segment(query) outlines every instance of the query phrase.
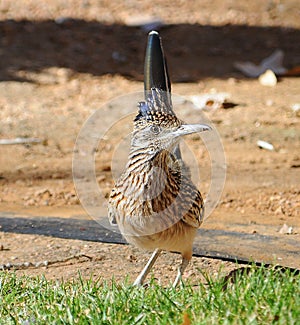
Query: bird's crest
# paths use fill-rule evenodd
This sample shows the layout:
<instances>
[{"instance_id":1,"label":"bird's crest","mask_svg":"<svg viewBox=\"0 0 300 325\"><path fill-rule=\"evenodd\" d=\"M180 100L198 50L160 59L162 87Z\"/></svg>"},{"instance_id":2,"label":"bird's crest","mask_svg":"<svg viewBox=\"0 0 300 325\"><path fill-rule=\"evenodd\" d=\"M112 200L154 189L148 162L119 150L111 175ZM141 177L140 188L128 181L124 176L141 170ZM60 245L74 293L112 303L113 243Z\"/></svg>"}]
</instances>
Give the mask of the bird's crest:
<instances>
[{"instance_id":1,"label":"bird's crest","mask_svg":"<svg viewBox=\"0 0 300 325\"><path fill-rule=\"evenodd\" d=\"M154 31L149 33L147 46L146 50L144 70L144 87L145 101L139 103L138 107L139 111L134 121L136 126L140 126L146 123L171 124L176 124L180 123L175 114L172 107L171 96L171 86L165 57L163 51L161 39L158 33Z\"/></svg>"}]
</instances>

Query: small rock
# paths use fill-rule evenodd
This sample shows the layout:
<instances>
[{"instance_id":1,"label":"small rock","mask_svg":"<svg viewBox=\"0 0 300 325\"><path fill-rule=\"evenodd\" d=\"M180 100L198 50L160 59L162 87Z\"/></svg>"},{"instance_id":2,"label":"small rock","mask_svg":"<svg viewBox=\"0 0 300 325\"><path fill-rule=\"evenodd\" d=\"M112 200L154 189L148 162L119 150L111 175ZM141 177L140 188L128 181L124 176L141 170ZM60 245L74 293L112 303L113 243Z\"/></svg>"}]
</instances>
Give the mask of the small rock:
<instances>
[{"instance_id":1,"label":"small rock","mask_svg":"<svg viewBox=\"0 0 300 325\"><path fill-rule=\"evenodd\" d=\"M272 70L267 70L267 71L260 75L259 77L259 81L261 85L266 86L274 87L277 83L277 78L275 74Z\"/></svg>"},{"instance_id":2,"label":"small rock","mask_svg":"<svg viewBox=\"0 0 300 325\"><path fill-rule=\"evenodd\" d=\"M272 151L274 150L274 146L270 143L266 142L267 141L258 140L257 142L257 146L260 148Z\"/></svg>"},{"instance_id":3,"label":"small rock","mask_svg":"<svg viewBox=\"0 0 300 325\"><path fill-rule=\"evenodd\" d=\"M297 117L300 117L300 103L296 103L292 105L291 104L291 108L294 113Z\"/></svg>"},{"instance_id":4,"label":"small rock","mask_svg":"<svg viewBox=\"0 0 300 325\"><path fill-rule=\"evenodd\" d=\"M300 109L300 103L296 103L292 105L291 104L291 109L295 112L299 111Z\"/></svg>"},{"instance_id":5,"label":"small rock","mask_svg":"<svg viewBox=\"0 0 300 325\"><path fill-rule=\"evenodd\" d=\"M238 83L236 82L238 82L236 78L229 78L227 81L229 85L234 85Z\"/></svg>"},{"instance_id":6,"label":"small rock","mask_svg":"<svg viewBox=\"0 0 300 325\"><path fill-rule=\"evenodd\" d=\"M286 224L284 224L279 231L280 234L292 234L293 232L293 227L291 227Z\"/></svg>"},{"instance_id":7,"label":"small rock","mask_svg":"<svg viewBox=\"0 0 300 325\"><path fill-rule=\"evenodd\" d=\"M134 255L130 254L127 256L127 260L131 262L132 262L136 261L136 257Z\"/></svg>"},{"instance_id":8,"label":"small rock","mask_svg":"<svg viewBox=\"0 0 300 325\"><path fill-rule=\"evenodd\" d=\"M48 264L48 261L42 261L44 262L39 262L35 263L35 267L38 267L36 268L44 266L48 266L49 262Z\"/></svg>"},{"instance_id":9,"label":"small rock","mask_svg":"<svg viewBox=\"0 0 300 325\"><path fill-rule=\"evenodd\" d=\"M269 107L273 106L274 103L273 100L269 99L266 101L266 106L270 106Z\"/></svg>"},{"instance_id":10,"label":"small rock","mask_svg":"<svg viewBox=\"0 0 300 325\"><path fill-rule=\"evenodd\" d=\"M9 263L8 263L4 265L5 269L9 269L13 266Z\"/></svg>"}]
</instances>

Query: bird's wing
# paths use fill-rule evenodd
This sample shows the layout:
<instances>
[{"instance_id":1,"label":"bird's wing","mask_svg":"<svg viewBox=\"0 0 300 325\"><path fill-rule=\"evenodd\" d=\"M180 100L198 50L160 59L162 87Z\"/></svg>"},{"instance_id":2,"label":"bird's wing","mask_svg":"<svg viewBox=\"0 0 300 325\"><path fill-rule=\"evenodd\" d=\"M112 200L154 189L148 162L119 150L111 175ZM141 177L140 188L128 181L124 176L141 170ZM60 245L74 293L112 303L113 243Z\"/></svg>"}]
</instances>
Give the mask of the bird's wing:
<instances>
[{"instance_id":1,"label":"bird's wing","mask_svg":"<svg viewBox=\"0 0 300 325\"><path fill-rule=\"evenodd\" d=\"M191 226L191 227L198 228L201 226L203 220L204 214L204 203L200 192L196 189L194 191L190 192L187 198L186 197L186 201L189 205L189 210L183 215L182 220L183 221L187 224Z\"/></svg>"}]
</instances>

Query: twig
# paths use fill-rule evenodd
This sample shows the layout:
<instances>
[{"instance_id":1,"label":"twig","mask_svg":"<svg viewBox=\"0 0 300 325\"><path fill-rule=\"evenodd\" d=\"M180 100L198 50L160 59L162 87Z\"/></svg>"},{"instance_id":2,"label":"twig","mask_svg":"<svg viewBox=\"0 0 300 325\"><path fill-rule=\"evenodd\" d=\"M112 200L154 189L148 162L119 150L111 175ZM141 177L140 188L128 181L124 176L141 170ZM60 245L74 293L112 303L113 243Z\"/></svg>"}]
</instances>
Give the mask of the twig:
<instances>
[{"instance_id":1,"label":"twig","mask_svg":"<svg viewBox=\"0 0 300 325\"><path fill-rule=\"evenodd\" d=\"M10 269L17 270L22 270L32 268L48 267L49 265L53 265L59 263L63 263L73 259L78 259L82 257L85 257L90 260L93 260L93 257L89 256L85 254L77 254L79 255L74 255L67 257L63 259L59 259L51 261L34 262L36 263L30 262L17 263L13 264L13 263L0 264L0 270L12 270Z\"/></svg>"}]
</instances>

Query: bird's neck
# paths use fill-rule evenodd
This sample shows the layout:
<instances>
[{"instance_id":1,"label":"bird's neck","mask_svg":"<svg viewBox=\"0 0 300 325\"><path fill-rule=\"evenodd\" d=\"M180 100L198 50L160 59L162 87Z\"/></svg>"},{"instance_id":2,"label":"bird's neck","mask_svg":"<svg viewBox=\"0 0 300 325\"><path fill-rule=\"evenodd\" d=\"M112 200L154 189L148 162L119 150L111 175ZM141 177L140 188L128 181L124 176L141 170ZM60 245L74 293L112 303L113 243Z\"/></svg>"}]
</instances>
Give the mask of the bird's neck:
<instances>
[{"instance_id":1,"label":"bird's neck","mask_svg":"<svg viewBox=\"0 0 300 325\"><path fill-rule=\"evenodd\" d=\"M158 174L160 173L172 178L172 176L176 170L176 168L174 168L176 160L173 154L167 150L163 150L153 153L151 152L151 148L146 149L135 149L130 152L126 169L129 173L132 172L139 173Z\"/></svg>"},{"instance_id":2,"label":"bird's neck","mask_svg":"<svg viewBox=\"0 0 300 325\"><path fill-rule=\"evenodd\" d=\"M126 175L123 179L123 187L125 184L126 193L142 199L143 200L149 200L155 204L155 201L164 202L166 195L171 196L167 193L172 193L176 196L180 189L181 181L181 175L180 170L176 168L176 162L174 156L166 150L162 150L154 155L145 154L145 150L132 150L129 156L129 160L126 169Z\"/></svg>"},{"instance_id":3,"label":"bird's neck","mask_svg":"<svg viewBox=\"0 0 300 325\"><path fill-rule=\"evenodd\" d=\"M151 167L154 155L152 153L150 148L146 149L142 148L132 148L129 155L128 160L126 167L126 169L129 173L131 172L135 172L135 173L139 172L143 173L144 172L148 172Z\"/></svg>"}]
</instances>

